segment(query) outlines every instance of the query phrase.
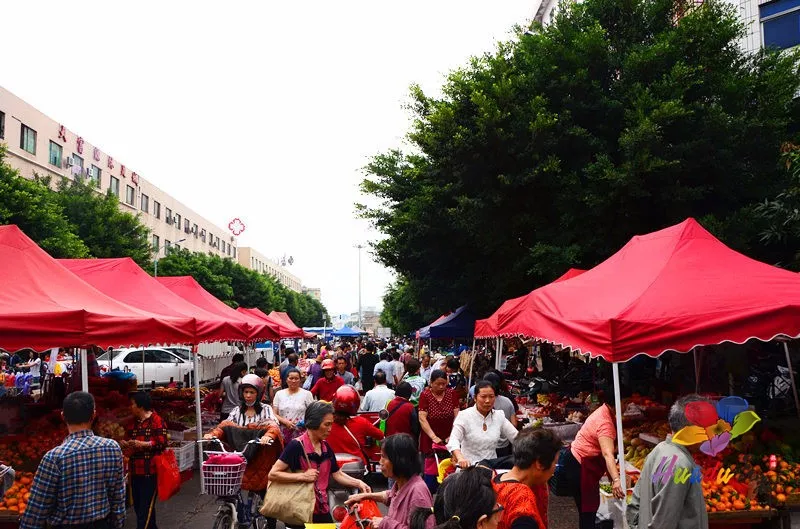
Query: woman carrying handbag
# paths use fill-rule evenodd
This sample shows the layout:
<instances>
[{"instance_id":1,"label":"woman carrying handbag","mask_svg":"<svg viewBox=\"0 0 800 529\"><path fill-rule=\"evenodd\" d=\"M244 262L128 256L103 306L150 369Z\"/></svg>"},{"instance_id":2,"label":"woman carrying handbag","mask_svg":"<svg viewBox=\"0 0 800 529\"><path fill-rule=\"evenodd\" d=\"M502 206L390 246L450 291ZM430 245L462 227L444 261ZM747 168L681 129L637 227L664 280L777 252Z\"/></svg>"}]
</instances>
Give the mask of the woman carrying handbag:
<instances>
[{"instance_id":1,"label":"woman carrying handbag","mask_svg":"<svg viewBox=\"0 0 800 529\"><path fill-rule=\"evenodd\" d=\"M264 516L273 517L285 522L289 526L301 526L305 523L332 523L327 494L329 478L344 486L358 489L363 493L371 492L370 487L362 481L348 476L339 469L334 452L326 440L332 427L334 410L332 405L320 401L310 404L306 410L304 423L307 430L305 434L289 442L269 473L270 482L261 512Z\"/></svg>"}]
</instances>

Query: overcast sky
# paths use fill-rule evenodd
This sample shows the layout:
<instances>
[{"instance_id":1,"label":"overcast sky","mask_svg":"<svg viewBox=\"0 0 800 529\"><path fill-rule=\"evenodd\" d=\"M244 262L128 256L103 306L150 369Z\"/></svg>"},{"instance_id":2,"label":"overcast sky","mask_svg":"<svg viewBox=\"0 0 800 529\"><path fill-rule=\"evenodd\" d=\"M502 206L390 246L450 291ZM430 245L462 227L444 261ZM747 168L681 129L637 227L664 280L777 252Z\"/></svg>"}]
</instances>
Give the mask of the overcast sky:
<instances>
[{"instance_id":1,"label":"overcast sky","mask_svg":"<svg viewBox=\"0 0 800 529\"><path fill-rule=\"evenodd\" d=\"M437 93L447 72L466 63L468 57L492 50L496 41L508 38L512 26L532 18L537 0L270 1L194 2L172 0L127 2L30 0L2 3L2 39L4 43L0 84L220 226L238 215L248 226L238 245L252 246L269 257L294 256L292 270L306 286L322 288L323 301L332 315L358 310L357 244L374 240L378 235L354 215L362 169L371 155L401 145L410 121L404 108L410 83L419 83L427 93ZM378 306L392 273L362 254L362 306Z\"/></svg>"}]
</instances>

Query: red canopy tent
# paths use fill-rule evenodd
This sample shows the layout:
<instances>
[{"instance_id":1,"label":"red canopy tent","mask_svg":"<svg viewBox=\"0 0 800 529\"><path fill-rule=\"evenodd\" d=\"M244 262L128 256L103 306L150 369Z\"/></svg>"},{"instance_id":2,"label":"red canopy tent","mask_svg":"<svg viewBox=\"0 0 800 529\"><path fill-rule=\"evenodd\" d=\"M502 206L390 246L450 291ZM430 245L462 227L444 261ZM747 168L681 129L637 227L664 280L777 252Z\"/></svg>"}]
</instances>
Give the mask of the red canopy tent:
<instances>
[{"instance_id":1,"label":"red canopy tent","mask_svg":"<svg viewBox=\"0 0 800 529\"><path fill-rule=\"evenodd\" d=\"M173 276L171 277L160 277L156 278L158 282L193 305L200 307L211 314L215 314L228 320L243 322L250 325L248 336L250 341L263 340L273 340L279 338L279 327L274 324L247 316L236 311L215 297L207 291L191 276Z\"/></svg>"},{"instance_id":2,"label":"red canopy tent","mask_svg":"<svg viewBox=\"0 0 800 529\"><path fill-rule=\"evenodd\" d=\"M650 234L635 237L619 251L594 268L568 281L549 284L534 291L509 313L500 317L498 331L501 335L523 335L562 345L612 362L616 409L621 407L619 364L640 353L655 357L668 350L686 352L697 346L726 342L743 343L753 338L768 341L780 336L800 337L800 278L797 274L756 261L730 249L691 218L679 224ZM616 415L620 465L624 467L624 450L622 436L622 413ZM787 347L785 349L790 372L792 368ZM797 391L792 378L793 393L797 404Z\"/></svg>"},{"instance_id":3,"label":"red canopy tent","mask_svg":"<svg viewBox=\"0 0 800 529\"><path fill-rule=\"evenodd\" d=\"M514 311L527 297L528 295L510 299L504 302L490 317L480 320L476 320L475 327L475 338L482 339L494 338L499 336L498 325L498 319L503 315ZM571 268L561 276L552 282L555 283L565 281L583 274L586 270Z\"/></svg>"},{"instance_id":4,"label":"red canopy tent","mask_svg":"<svg viewBox=\"0 0 800 529\"><path fill-rule=\"evenodd\" d=\"M192 318L165 318L130 306L108 297L67 270L38 246L15 225L0 226L0 276L2 280L0 291L0 347L9 350L28 348L39 350L58 347L97 345L103 347L164 342L189 343L194 339Z\"/></svg>"},{"instance_id":5,"label":"red canopy tent","mask_svg":"<svg viewBox=\"0 0 800 529\"><path fill-rule=\"evenodd\" d=\"M76 275L108 296L137 308L162 316L178 318L193 318L195 324L194 343L209 341L244 341L249 338L250 326L239 319L232 319L209 312L189 302L173 292L149 275L130 258L117 259L62 259L58 261Z\"/></svg>"},{"instance_id":6,"label":"red canopy tent","mask_svg":"<svg viewBox=\"0 0 800 529\"><path fill-rule=\"evenodd\" d=\"M647 235L635 237L620 250L598 266L568 281L549 284L534 291L508 313L500 315L498 331L503 335L523 335L555 343L614 362L625 361L640 353L655 357L668 350L690 351L694 346L716 344L726 341L742 343L752 338L768 341L780 335L800 337L800 278L797 274L756 261L730 249L691 218L679 224Z\"/></svg>"},{"instance_id":7,"label":"red canopy tent","mask_svg":"<svg viewBox=\"0 0 800 529\"><path fill-rule=\"evenodd\" d=\"M279 312L273 311L268 315L257 308L247 308L239 307L237 311L250 317L271 323L279 327L280 338L307 338L313 336L296 326L289 316L284 312Z\"/></svg>"}]
</instances>

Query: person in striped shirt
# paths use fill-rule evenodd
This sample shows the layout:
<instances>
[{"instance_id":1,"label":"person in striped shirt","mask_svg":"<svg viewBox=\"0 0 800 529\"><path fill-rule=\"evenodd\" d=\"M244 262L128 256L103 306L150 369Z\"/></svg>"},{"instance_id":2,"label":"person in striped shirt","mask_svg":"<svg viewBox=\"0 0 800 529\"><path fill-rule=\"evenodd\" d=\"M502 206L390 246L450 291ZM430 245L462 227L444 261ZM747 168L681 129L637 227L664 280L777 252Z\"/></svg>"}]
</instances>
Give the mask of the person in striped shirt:
<instances>
[{"instance_id":1,"label":"person in striped shirt","mask_svg":"<svg viewBox=\"0 0 800 529\"><path fill-rule=\"evenodd\" d=\"M66 423L69 434L62 444L46 453L37 469L26 510L20 521L20 529L42 529L49 527L60 529L122 529L125 521L125 487L122 451L116 441L93 435L91 425L95 415L95 401L90 393L78 391L70 394L64 399L62 416Z\"/></svg>"}]
</instances>

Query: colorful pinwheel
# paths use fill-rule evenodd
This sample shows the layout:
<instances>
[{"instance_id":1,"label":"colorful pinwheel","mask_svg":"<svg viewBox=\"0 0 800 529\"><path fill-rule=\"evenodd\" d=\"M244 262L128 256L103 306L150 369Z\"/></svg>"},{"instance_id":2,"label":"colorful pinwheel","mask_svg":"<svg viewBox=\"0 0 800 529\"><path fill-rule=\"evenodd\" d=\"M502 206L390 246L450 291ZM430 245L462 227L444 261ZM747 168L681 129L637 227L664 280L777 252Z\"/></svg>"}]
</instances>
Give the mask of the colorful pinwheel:
<instances>
[{"instance_id":1,"label":"colorful pinwheel","mask_svg":"<svg viewBox=\"0 0 800 529\"><path fill-rule=\"evenodd\" d=\"M700 444L700 450L711 457L715 456L725 449L731 440L749 431L760 419L756 413L749 410L749 405L746 400L739 397L726 397L717 402L716 406L708 401L691 402L686 405L685 414L691 425L684 427L671 438L673 442L686 446Z\"/></svg>"}]
</instances>

